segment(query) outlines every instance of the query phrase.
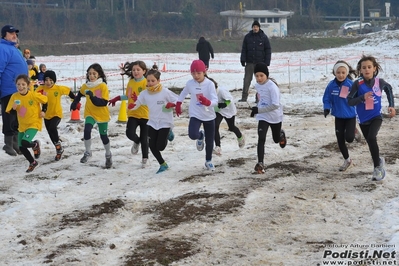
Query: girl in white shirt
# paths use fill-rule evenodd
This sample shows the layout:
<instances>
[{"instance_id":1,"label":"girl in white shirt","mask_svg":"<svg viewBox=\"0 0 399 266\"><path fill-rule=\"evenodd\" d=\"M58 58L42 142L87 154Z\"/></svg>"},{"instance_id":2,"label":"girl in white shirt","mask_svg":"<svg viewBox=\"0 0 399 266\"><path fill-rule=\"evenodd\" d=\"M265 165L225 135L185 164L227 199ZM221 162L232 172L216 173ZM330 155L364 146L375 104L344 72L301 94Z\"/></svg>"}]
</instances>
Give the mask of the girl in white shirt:
<instances>
[{"instance_id":1,"label":"girl in white shirt","mask_svg":"<svg viewBox=\"0 0 399 266\"><path fill-rule=\"evenodd\" d=\"M251 117L256 115L256 119L258 122L258 143L257 147L258 161L254 169L260 174L265 172L264 163L264 147L266 139L266 135L269 127L271 128L273 140L275 143L279 143L280 147L284 148L286 144L286 138L284 130L282 130L283 108L280 102L280 91L275 81L269 78L269 73L267 65L264 63L255 64L254 73L256 80L255 88L257 91L257 95L258 103L256 107L252 107Z\"/></svg>"},{"instance_id":2,"label":"girl in white shirt","mask_svg":"<svg viewBox=\"0 0 399 266\"><path fill-rule=\"evenodd\" d=\"M211 78L207 76L205 76L213 82L214 82L218 98L218 106L214 108L216 112L215 127L215 142L214 153L221 156L221 139L219 131L219 126L224 118L228 126L228 130L232 132L236 135L238 143L239 148L243 148L245 145L245 140L239 128L235 124L235 118L237 113L237 109L235 104L234 99L229 90L223 87L219 87L216 81Z\"/></svg>"},{"instance_id":3,"label":"girl in white shirt","mask_svg":"<svg viewBox=\"0 0 399 266\"><path fill-rule=\"evenodd\" d=\"M192 63L190 68L193 79L189 80L186 84L179 96L176 105L176 112L177 116L182 115L181 105L187 95L190 94L191 96L189 108L189 118L190 116L188 132L190 139L197 140L196 147L197 145L197 150L202 151L205 145L206 154L206 158L205 167L209 170L214 171L215 168L212 162L212 155L214 142L215 124L215 120L216 116L214 107L218 105L218 98L216 92L214 83L207 78L206 77L206 68L204 62L200 60L194 60ZM205 130L200 130L201 124L202 124ZM205 144L204 143L204 137L205 139Z\"/></svg>"},{"instance_id":4,"label":"girl in white shirt","mask_svg":"<svg viewBox=\"0 0 399 266\"><path fill-rule=\"evenodd\" d=\"M166 171L169 167L160 153L166 148L168 139L171 140L172 130L174 124L173 115L173 108L178 96L167 88L163 88L160 82L160 77L161 73L153 67L153 69L149 70L146 77L147 81L147 89L142 91L139 95L136 102L127 107L134 110L138 108L142 105L147 105L149 110L149 119L147 123L148 127L149 147L152 153L160 165L160 167L156 174Z\"/></svg>"}]
</instances>

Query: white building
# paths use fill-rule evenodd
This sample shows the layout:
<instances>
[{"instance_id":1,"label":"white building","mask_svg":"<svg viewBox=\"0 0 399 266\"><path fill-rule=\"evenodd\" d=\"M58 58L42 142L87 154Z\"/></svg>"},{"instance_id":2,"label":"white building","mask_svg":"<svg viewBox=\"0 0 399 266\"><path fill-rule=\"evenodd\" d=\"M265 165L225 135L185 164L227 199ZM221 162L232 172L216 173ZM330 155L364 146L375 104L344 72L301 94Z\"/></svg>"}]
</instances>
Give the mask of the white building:
<instances>
[{"instance_id":1,"label":"white building","mask_svg":"<svg viewBox=\"0 0 399 266\"><path fill-rule=\"evenodd\" d=\"M276 8L272 10L232 10L220 12L220 16L226 16L228 19L228 29L224 29L225 35L228 31L229 36L234 35L244 35L248 33L252 28L252 24L254 20L257 20L260 24L263 31L270 37L280 37L287 36L287 19L295 13L291 11L281 11Z\"/></svg>"}]
</instances>

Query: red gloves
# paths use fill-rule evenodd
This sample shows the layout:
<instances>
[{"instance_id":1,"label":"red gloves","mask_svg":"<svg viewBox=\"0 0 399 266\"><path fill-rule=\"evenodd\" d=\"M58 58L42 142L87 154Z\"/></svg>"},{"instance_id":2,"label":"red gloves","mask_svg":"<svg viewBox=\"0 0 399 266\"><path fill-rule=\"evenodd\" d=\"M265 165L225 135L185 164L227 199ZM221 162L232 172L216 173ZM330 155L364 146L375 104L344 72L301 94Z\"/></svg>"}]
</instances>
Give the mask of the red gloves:
<instances>
[{"instance_id":1,"label":"red gloves","mask_svg":"<svg viewBox=\"0 0 399 266\"><path fill-rule=\"evenodd\" d=\"M128 106L128 108L129 110L134 108L136 105L135 103L130 103Z\"/></svg>"},{"instance_id":2,"label":"red gloves","mask_svg":"<svg viewBox=\"0 0 399 266\"><path fill-rule=\"evenodd\" d=\"M165 106L166 109L168 109L172 108L176 106L174 103L168 102Z\"/></svg>"},{"instance_id":3,"label":"red gloves","mask_svg":"<svg viewBox=\"0 0 399 266\"><path fill-rule=\"evenodd\" d=\"M79 103L81 102L77 103L76 109L79 110L80 110L81 106L81 103Z\"/></svg>"},{"instance_id":4,"label":"red gloves","mask_svg":"<svg viewBox=\"0 0 399 266\"><path fill-rule=\"evenodd\" d=\"M136 93L134 91L132 95L131 96L131 98L134 100L132 101L137 101L137 97L138 97Z\"/></svg>"},{"instance_id":5,"label":"red gloves","mask_svg":"<svg viewBox=\"0 0 399 266\"><path fill-rule=\"evenodd\" d=\"M116 103L116 102L121 100L121 97L119 96L117 96L112 99L108 101L108 105L112 105L112 107L114 107Z\"/></svg>"},{"instance_id":6,"label":"red gloves","mask_svg":"<svg viewBox=\"0 0 399 266\"><path fill-rule=\"evenodd\" d=\"M175 107L176 113L176 114L178 117L182 114L182 110L181 108L182 102L177 102Z\"/></svg>"},{"instance_id":7,"label":"red gloves","mask_svg":"<svg viewBox=\"0 0 399 266\"><path fill-rule=\"evenodd\" d=\"M211 101L205 97L201 95L198 99L201 104L206 106L210 106L211 105Z\"/></svg>"}]
</instances>

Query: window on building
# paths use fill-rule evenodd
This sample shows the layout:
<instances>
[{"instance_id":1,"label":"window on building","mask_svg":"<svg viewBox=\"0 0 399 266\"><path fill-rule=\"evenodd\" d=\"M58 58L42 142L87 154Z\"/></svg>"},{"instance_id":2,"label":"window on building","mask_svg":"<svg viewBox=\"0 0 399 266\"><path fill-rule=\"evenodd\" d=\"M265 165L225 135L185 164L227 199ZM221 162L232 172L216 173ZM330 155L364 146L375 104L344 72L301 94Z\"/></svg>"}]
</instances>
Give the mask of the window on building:
<instances>
[{"instance_id":1,"label":"window on building","mask_svg":"<svg viewBox=\"0 0 399 266\"><path fill-rule=\"evenodd\" d=\"M260 18L259 22L261 23L265 23L266 21L266 19L264 18Z\"/></svg>"},{"instance_id":2,"label":"window on building","mask_svg":"<svg viewBox=\"0 0 399 266\"><path fill-rule=\"evenodd\" d=\"M278 18L274 18L274 22L277 23L279 23L279 18L277 17Z\"/></svg>"},{"instance_id":3,"label":"window on building","mask_svg":"<svg viewBox=\"0 0 399 266\"><path fill-rule=\"evenodd\" d=\"M273 23L273 18L267 18L267 23Z\"/></svg>"}]
</instances>

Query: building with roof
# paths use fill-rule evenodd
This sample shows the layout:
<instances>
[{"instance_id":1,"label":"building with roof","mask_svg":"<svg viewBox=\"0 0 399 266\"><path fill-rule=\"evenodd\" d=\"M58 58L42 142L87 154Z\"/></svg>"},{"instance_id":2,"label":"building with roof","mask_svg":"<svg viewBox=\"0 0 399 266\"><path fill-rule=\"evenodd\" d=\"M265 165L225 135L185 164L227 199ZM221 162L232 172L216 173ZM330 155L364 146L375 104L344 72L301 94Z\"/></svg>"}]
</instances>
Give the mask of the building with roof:
<instances>
[{"instance_id":1,"label":"building with roof","mask_svg":"<svg viewBox=\"0 0 399 266\"><path fill-rule=\"evenodd\" d=\"M226 16L228 20L228 28L224 30L225 34L229 33L229 36L240 35L244 35L252 29L252 25L253 21L257 20L260 24L263 31L270 37L282 37L287 36L287 19L295 13L291 11L282 11L276 8L272 10L246 10L241 8L241 10L232 10L219 12L221 16Z\"/></svg>"}]
</instances>

